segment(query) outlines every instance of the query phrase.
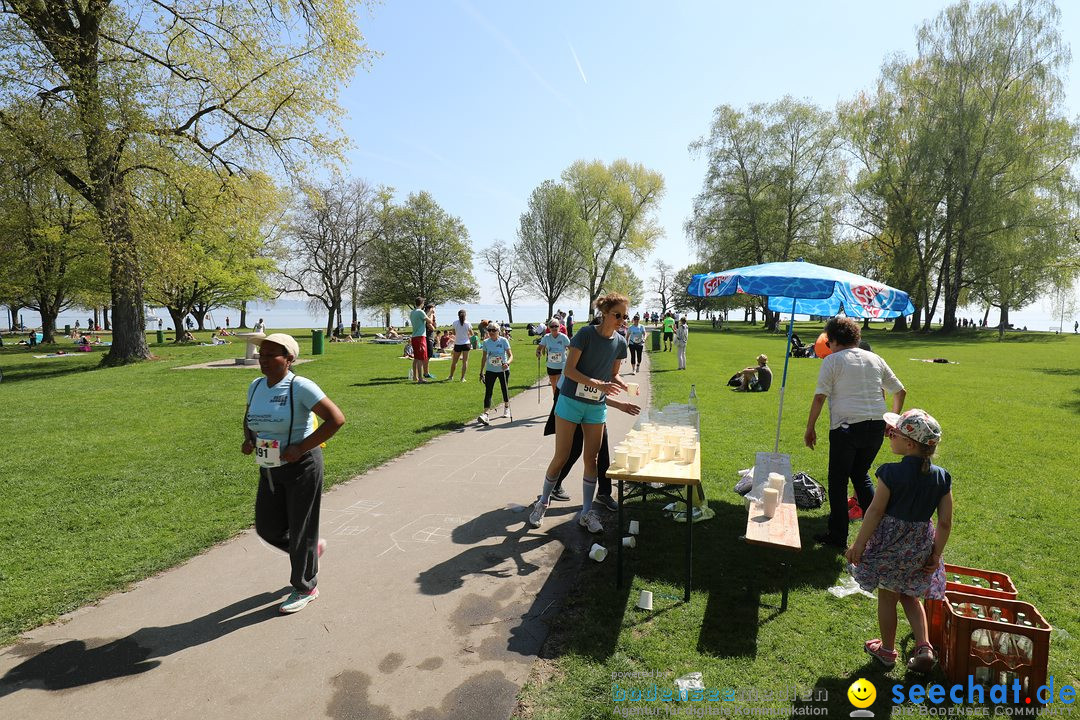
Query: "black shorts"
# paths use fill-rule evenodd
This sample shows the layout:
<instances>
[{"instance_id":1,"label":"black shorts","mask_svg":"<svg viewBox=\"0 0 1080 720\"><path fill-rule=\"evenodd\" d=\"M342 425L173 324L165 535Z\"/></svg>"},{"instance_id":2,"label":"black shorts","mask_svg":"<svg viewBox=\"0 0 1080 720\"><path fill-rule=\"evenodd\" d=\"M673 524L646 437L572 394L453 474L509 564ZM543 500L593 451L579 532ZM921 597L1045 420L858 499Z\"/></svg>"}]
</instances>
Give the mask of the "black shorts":
<instances>
[{"instance_id":1,"label":"black shorts","mask_svg":"<svg viewBox=\"0 0 1080 720\"><path fill-rule=\"evenodd\" d=\"M557 376L562 374L563 370L559 369L552 368L548 367L547 372L548 376Z\"/></svg>"},{"instance_id":2,"label":"black shorts","mask_svg":"<svg viewBox=\"0 0 1080 720\"><path fill-rule=\"evenodd\" d=\"M664 332L663 335L663 339L666 341L672 341L674 337L674 332Z\"/></svg>"},{"instance_id":3,"label":"black shorts","mask_svg":"<svg viewBox=\"0 0 1080 720\"><path fill-rule=\"evenodd\" d=\"M471 349L471 345L467 343L463 344L455 344L453 347L453 353L467 353Z\"/></svg>"}]
</instances>

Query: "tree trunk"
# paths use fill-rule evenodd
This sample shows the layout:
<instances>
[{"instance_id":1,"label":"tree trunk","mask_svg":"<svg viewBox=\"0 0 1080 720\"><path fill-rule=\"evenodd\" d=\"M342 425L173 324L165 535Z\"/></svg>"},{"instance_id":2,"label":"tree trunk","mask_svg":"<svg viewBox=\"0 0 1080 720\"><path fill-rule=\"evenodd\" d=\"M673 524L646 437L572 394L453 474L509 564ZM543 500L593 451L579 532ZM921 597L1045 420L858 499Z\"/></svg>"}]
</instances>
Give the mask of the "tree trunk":
<instances>
[{"instance_id":1,"label":"tree trunk","mask_svg":"<svg viewBox=\"0 0 1080 720\"><path fill-rule=\"evenodd\" d=\"M391 314L389 310L388 309L385 313L384 317L385 321L384 326L386 328L390 328Z\"/></svg>"},{"instance_id":2,"label":"tree trunk","mask_svg":"<svg viewBox=\"0 0 1080 720\"><path fill-rule=\"evenodd\" d=\"M1008 328L1009 324L1009 306L1007 303L1003 303L1000 310L999 337L1000 338Z\"/></svg>"},{"instance_id":3,"label":"tree trunk","mask_svg":"<svg viewBox=\"0 0 1080 720\"><path fill-rule=\"evenodd\" d=\"M984 313L982 321L982 326L986 326L988 322L988 318L992 307L988 304Z\"/></svg>"},{"instance_id":4,"label":"tree trunk","mask_svg":"<svg viewBox=\"0 0 1080 720\"><path fill-rule=\"evenodd\" d=\"M248 329L247 320L247 308L246 310L247 300L241 301L239 305L240 315L238 328L243 329Z\"/></svg>"},{"instance_id":5,"label":"tree trunk","mask_svg":"<svg viewBox=\"0 0 1080 720\"><path fill-rule=\"evenodd\" d=\"M513 325L512 308L512 302L505 302L504 305L506 309L508 318L508 323Z\"/></svg>"},{"instance_id":6,"label":"tree trunk","mask_svg":"<svg viewBox=\"0 0 1080 720\"><path fill-rule=\"evenodd\" d=\"M96 330L96 328L101 326L100 321L99 310L96 305L93 309L93 314L94 328L91 328Z\"/></svg>"},{"instance_id":7,"label":"tree trunk","mask_svg":"<svg viewBox=\"0 0 1080 720\"><path fill-rule=\"evenodd\" d=\"M893 326L891 330L893 332L904 332L908 330L907 317L902 315L895 318ZM918 317L917 309L913 319Z\"/></svg>"},{"instance_id":8,"label":"tree trunk","mask_svg":"<svg viewBox=\"0 0 1080 720\"><path fill-rule=\"evenodd\" d=\"M548 302L547 306L548 308L547 314L545 320L545 324L549 318L553 318L554 312L553 313L555 299L551 298L548 298Z\"/></svg>"},{"instance_id":9,"label":"tree trunk","mask_svg":"<svg viewBox=\"0 0 1080 720\"><path fill-rule=\"evenodd\" d=\"M110 312L110 306L106 305L102 309L103 330L108 331L111 329Z\"/></svg>"},{"instance_id":10,"label":"tree trunk","mask_svg":"<svg viewBox=\"0 0 1080 720\"><path fill-rule=\"evenodd\" d=\"M10 325L11 328L14 329L20 326L19 317L19 311L22 309L21 306L15 305L10 305L9 308L11 318Z\"/></svg>"},{"instance_id":11,"label":"tree trunk","mask_svg":"<svg viewBox=\"0 0 1080 720\"><path fill-rule=\"evenodd\" d=\"M174 343L180 343L185 332L183 322L188 313L186 309L166 306L166 309L170 316L173 322L175 330L175 338Z\"/></svg>"},{"instance_id":12,"label":"tree trunk","mask_svg":"<svg viewBox=\"0 0 1080 720\"><path fill-rule=\"evenodd\" d=\"M56 309L47 305L43 305L40 312L42 332L42 343L47 343L51 344L55 342L56 324L56 320L58 313Z\"/></svg>"},{"instance_id":13,"label":"tree trunk","mask_svg":"<svg viewBox=\"0 0 1080 720\"><path fill-rule=\"evenodd\" d=\"M338 309L333 307L328 307L328 318L326 332L326 337L329 338L332 334L336 310Z\"/></svg>"},{"instance_id":14,"label":"tree trunk","mask_svg":"<svg viewBox=\"0 0 1080 720\"><path fill-rule=\"evenodd\" d=\"M109 187L98 212L110 257L110 277L113 336L109 352L102 360L102 365L115 365L126 364L151 357L146 338L142 276L142 269L139 261L138 248L131 227L121 188Z\"/></svg>"},{"instance_id":15,"label":"tree trunk","mask_svg":"<svg viewBox=\"0 0 1080 720\"><path fill-rule=\"evenodd\" d=\"M863 319L862 330L864 331L869 329L869 318L865 318Z\"/></svg>"}]
</instances>

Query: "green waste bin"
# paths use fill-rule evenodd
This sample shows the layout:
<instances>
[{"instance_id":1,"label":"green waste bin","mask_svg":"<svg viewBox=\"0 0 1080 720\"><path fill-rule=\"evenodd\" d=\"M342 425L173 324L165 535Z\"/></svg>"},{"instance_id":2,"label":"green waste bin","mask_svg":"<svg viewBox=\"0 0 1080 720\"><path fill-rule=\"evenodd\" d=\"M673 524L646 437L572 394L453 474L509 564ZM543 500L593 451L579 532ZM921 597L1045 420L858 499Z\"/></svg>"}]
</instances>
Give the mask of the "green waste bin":
<instances>
[{"instance_id":1,"label":"green waste bin","mask_svg":"<svg viewBox=\"0 0 1080 720\"><path fill-rule=\"evenodd\" d=\"M320 330L312 330L312 355L321 355L324 351L324 331Z\"/></svg>"},{"instance_id":2,"label":"green waste bin","mask_svg":"<svg viewBox=\"0 0 1080 720\"><path fill-rule=\"evenodd\" d=\"M70 324L66 324L64 327L64 335L70 337L71 333L71 328Z\"/></svg>"},{"instance_id":3,"label":"green waste bin","mask_svg":"<svg viewBox=\"0 0 1080 720\"><path fill-rule=\"evenodd\" d=\"M165 340L164 339L164 334L163 330L159 329L156 332L156 338L158 344L164 344Z\"/></svg>"},{"instance_id":4,"label":"green waste bin","mask_svg":"<svg viewBox=\"0 0 1080 720\"><path fill-rule=\"evenodd\" d=\"M660 351L661 347L661 327L657 327L656 329L651 332L651 351Z\"/></svg>"}]
</instances>

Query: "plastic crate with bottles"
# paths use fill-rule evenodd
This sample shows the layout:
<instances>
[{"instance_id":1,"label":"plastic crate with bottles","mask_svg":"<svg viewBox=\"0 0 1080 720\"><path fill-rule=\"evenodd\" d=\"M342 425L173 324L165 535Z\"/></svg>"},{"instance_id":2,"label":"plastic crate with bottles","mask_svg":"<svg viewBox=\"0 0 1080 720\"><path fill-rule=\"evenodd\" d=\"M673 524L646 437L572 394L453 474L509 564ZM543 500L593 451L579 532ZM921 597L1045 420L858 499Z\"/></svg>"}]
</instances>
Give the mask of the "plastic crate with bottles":
<instances>
[{"instance_id":1,"label":"plastic crate with bottles","mask_svg":"<svg viewBox=\"0 0 1080 720\"><path fill-rule=\"evenodd\" d=\"M997 598L1016 599L1017 591L1010 576L999 572L955 565L945 563L946 579L946 591L950 591ZM944 641L943 625L944 619L944 601L928 599L924 603L930 642L935 647L940 647Z\"/></svg>"},{"instance_id":2,"label":"plastic crate with bottles","mask_svg":"<svg viewBox=\"0 0 1080 720\"><path fill-rule=\"evenodd\" d=\"M969 675L975 684L987 685L1003 684L1011 687L1018 680L1023 696L1032 697L1035 690L1046 681L1051 627L1033 605L1018 600L946 591L943 629L945 640L940 647L943 665L950 683L966 683Z\"/></svg>"}]
</instances>

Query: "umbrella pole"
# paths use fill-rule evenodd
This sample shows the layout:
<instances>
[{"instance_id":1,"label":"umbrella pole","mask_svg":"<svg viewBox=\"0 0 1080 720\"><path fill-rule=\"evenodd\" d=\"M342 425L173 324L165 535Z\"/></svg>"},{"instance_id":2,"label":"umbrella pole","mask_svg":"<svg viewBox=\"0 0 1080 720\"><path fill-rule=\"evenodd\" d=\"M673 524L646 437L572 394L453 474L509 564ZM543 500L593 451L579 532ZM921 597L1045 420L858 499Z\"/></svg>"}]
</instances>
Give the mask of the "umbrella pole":
<instances>
[{"instance_id":1,"label":"umbrella pole","mask_svg":"<svg viewBox=\"0 0 1080 720\"><path fill-rule=\"evenodd\" d=\"M788 369L788 365L790 358L790 350L793 331L793 325L795 310L797 299L793 298L791 316L790 315L786 344L784 369L780 391L780 395L778 417L776 435L774 447L774 453L778 453L784 400L784 394Z\"/></svg>"}]
</instances>

